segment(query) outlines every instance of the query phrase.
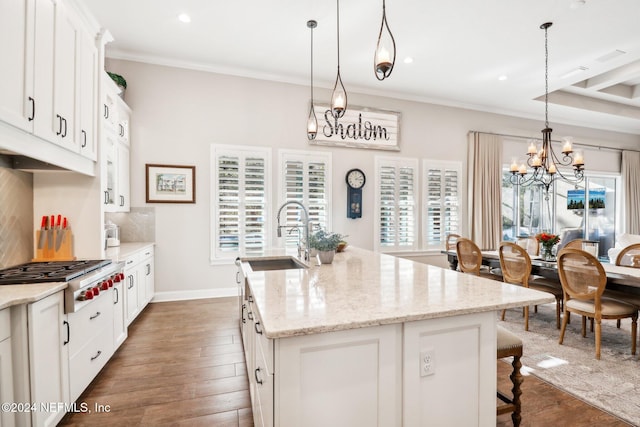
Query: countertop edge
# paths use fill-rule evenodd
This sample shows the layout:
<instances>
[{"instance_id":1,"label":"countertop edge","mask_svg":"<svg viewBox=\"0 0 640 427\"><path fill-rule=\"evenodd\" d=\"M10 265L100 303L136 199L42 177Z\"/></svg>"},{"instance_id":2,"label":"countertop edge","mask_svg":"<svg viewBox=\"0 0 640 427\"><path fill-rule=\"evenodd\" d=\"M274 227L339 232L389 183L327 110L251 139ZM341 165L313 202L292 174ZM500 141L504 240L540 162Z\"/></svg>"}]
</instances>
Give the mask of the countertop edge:
<instances>
[{"instance_id":1,"label":"countertop edge","mask_svg":"<svg viewBox=\"0 0 640 427\"><path fill-rule=\"evenodd\" d=\"M149 247L153 247L157 244L154 242L129 242L125 243L121 243L120 246L106 248L105 257L111 259L115 262L121 261L135 253L145 249Z\"/></svg>"},{"instance_id":2,"label":"countertop edge","mask_svg":"<svg viewBox=\"0 0 640 427\"><path fill-rule=\"evenodd\" d=\"M12 306L32 303L38 301L67 288L67 282L57 282L53 283L26 284L6 285L0 286L0 310L11 307Z\"/></svg>"}]
</instances>

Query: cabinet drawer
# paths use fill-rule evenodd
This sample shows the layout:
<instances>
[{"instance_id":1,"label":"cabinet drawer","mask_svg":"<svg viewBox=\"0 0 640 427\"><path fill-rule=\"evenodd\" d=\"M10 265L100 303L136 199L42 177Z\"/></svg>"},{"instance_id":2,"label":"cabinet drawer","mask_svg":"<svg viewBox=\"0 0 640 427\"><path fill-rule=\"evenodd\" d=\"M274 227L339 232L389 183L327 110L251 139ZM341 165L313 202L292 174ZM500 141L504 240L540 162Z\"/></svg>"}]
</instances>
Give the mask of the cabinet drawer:
<instances>
[{"instance_id":1,"label":"cabinet drawer","mask_svg":"<svg viewBox=\"0 0 640 427\"><path fill-rule=\"evenodd\" d=\"M145 248L144 249L140 251L140 260L145 260L154 256L154 247L152 246Z\"/></svg>"},{"instance_id":2,"label":"cabinet drawer","mask_svg":"<svg viewBox=\"0 0 640 427\"><path fill-rule=\"evenodd\" d=\"M112 329L104 329L85 344L78 353L71 357L69 361L70 383L70 393L71 401L75 401L104 366L110 358L113 352L113 334Z\"/></svg>"},{"instance_id":3,"label":"cabinet drawer","mask_svg":"<svg viewBox=\"0 0 640 427\"><path fill-rule=\"evenodd\" d=\"M99 293L96 300L84 307L80 311L68 314L69 330L69 349L71 358L86 345L85 344L93 338L107 329L112 336L113 332L113 289Z\"/></svg>"},{"instance_id":4,"label":"cabinet drawer","mask_svg":"<svg viewBox=\"0 0 640 427\"><path fill-rule=\"evenodd\" d=\"M267 362L262 352L258 351L256 355L256 362L255 371L256 389L255 411L257 414L257 426L269 427L273 425L273 411L274 379L274 375L266 369Z\"/></svg>"},{"instance_id":5,"label":"cabinet drawer","mask_svg":"<svg viewBox=\"0 0 640 427\"><path fill-rule=\"evenodd\" d=\"M10 337L10 322L9 309L0 310L0 341Z\"/></svg>"},{"instance_id":6,"label":"cabinet drawer","mask_svg":"<svg viewBox=\"0 0 640 427\"><path fill-rule=\"evenodd\" d=\"M143 253L141 252L137 252L125 258L125 264L124 268L127 269L134 267L140 262L142 261L142 257Z\"/></svg>"}]
</instances>

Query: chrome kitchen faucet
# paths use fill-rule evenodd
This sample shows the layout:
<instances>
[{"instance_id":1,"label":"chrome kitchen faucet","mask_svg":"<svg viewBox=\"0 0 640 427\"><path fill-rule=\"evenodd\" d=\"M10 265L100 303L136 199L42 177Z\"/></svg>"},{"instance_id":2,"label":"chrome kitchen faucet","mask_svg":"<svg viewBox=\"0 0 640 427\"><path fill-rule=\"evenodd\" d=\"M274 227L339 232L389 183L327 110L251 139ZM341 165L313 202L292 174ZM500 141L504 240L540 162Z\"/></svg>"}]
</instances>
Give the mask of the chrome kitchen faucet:
<instances>
[{"instance_id":1,"label":"chrome kitchen faucet","mask_svg":"<svg viewBox=\"0 0 640 427\"><path fill-rule=\"evenodd\" d=\"M277 216L277 236L282 237L281 229L288 226L280 226L280 217L281 213L285 206L293 204L300 207L304 215L303 224L304 239L305 241L304 260L309 262L310 255L309 232L309 226L310 224L308 212L304 205L297 201L287 201L281 205L278 211ZM298 245L298 249L300 249L300 245Z\"/></svg>"}]
</instances>

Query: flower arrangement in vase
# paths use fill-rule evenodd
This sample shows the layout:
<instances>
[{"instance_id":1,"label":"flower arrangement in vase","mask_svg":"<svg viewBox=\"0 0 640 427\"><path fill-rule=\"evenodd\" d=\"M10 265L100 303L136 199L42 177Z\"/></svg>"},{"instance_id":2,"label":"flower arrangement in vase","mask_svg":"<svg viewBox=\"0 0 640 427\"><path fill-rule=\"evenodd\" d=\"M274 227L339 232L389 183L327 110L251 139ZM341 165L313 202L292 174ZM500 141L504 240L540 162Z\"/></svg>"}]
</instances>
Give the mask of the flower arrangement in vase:
<instances>
[{"instance_id":1,"label":"flower arrangement in vase","mask_svg":"<svg viewBox=\"0 0 640 427\"><path fill-rule=\"evenodd\" d=\"M541 254L542 259L546 261L552 261L555 259L555 255L553 253L553 248L557 245L560 240L559 235L548 233L543 232L536 235L536 240L540 243L542 247Z\"/></svg>"}]
</instances>

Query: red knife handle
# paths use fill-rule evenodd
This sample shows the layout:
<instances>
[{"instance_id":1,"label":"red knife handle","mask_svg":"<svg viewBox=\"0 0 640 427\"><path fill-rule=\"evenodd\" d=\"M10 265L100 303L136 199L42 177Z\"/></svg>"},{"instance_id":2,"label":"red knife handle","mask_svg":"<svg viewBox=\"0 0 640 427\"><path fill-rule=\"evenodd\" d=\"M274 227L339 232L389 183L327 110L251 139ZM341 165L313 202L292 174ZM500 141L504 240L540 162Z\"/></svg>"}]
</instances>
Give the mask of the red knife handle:
<instances>
[{"instance_id":1,"label":"red knife handle","mask_svg":"<svg viewBox=\"0 0 640 427\"><path fill-rule=\"evenodd\" d=\"M62 218L60 214L58 214L57 218L57 222L56 225L59 229L61 225L61 222Z\"/></svg>"},{"instance_id":2,"label":"red knife handle","mask_svg":"<svg viewBox=\"0 0 640 427\"><path fill-rule=\"evenodd\" d=\"M55 216L53 215L51 215L50 220L49 228L52 229L55 225Z\"/></svg>"},{"instance_id":3,"label":"red knife handle","mask_svg":"<svg viewBox=\"0 0 640 427\"><path fill-rule=\"evenodd\" d=\"M65 217L64 216L63 223L63 229L66 229L68 226L67 218Z\"/></svg>"},{"instance_id":4,"label":"red knife handle","mask_svg":"<svg viewBox=\"0 0 640 427\"><path fill-rule=\"evenodd\" d=\"M46 228L47 224L47 216L43 216L42 218L41 225L41 229L42 229Z\"/></svg>"}]
</instances>

